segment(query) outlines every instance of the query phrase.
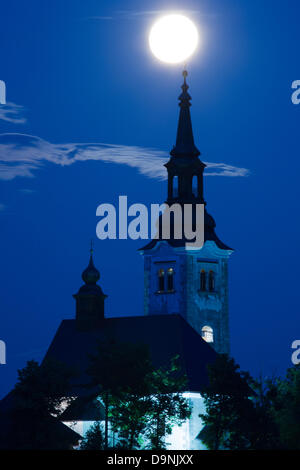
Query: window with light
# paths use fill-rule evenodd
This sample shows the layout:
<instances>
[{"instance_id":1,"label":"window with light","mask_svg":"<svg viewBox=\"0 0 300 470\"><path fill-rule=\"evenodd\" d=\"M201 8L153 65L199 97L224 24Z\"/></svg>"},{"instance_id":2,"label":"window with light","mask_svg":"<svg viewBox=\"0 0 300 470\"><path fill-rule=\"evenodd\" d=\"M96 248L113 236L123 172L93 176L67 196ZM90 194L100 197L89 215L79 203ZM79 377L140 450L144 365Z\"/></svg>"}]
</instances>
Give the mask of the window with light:
<instances>
[{"instance_id":1,"label":"window with light","mask_svg":"<svg viewBox=\"0 0 300 470\"><path fill-rule=\"evenodd\" d=\"M213 336L213 329L209 326L204 326L202 329L202 337L206 342L211 343L214 341Z\"/></svg>"},{"instance_id":2,"label":"window with light","mask_svg":"<svg viewBox=\"0 0 300 470\"><path fill-rule=\"evenodd\" d=\"M167 272L167 287L168 291L173 291L174 289L174 270L173 268L169 268Z\"/></svg>"}]
</instances>

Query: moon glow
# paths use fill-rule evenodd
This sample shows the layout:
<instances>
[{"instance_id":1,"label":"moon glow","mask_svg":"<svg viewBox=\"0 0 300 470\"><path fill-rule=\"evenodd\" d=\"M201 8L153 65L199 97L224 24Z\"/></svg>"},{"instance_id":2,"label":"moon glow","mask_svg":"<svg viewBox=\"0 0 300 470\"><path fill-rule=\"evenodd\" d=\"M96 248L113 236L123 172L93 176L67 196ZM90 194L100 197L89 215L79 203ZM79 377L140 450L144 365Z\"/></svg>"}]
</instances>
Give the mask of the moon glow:
<instances>
[{"instance_id":1,"label":"moon glow","mask_svg":"<svg viewBox=\"0 0 300 470\"><path fill-rule=\"evenodd\" d=\"M149 45L151 50L155 57L164 62L171 64L177 64L184 61L191 56L198 46L199 38L197 29L194 23L190 19L183 15L179 14L169 14L158 19L151 28L149 36Z\"/></svg>"}]
</instances>

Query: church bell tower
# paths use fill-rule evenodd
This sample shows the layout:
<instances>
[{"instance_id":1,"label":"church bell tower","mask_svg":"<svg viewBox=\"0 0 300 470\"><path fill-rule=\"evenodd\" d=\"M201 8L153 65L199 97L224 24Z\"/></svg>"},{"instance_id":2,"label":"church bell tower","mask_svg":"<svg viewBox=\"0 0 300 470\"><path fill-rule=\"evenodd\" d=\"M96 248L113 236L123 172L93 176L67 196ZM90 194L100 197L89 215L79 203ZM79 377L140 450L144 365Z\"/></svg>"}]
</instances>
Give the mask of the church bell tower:
<instances>
[{"instance_id":1,"label":"church bell tower","mask_svg":"<svg viewBox=\"0 0 300 470\"><path fill-rule=\"evenodd\" d=\"M187 72L183 71L184 80L179 98L179 104L180 108L176 142L170 153L170 160L165 164L168 174L168 187L166 203L170 206L179 203L184 211L184 204L191 204L194 211L196 204L204 204L204 245L199 249L190 249L186 244L186 239L164 238L161 234L140 250L144 257L144 315L171 314L180 314L218 353L230 353L229 328L228 287L228 259L233 250L222 242L215 233L215 222L212 216L208 214L204 198L203 173L206 165L199 159L200 153L195 145L194 141L190 111L191 101L186 80Z\"/></svg>"}]
</instances>

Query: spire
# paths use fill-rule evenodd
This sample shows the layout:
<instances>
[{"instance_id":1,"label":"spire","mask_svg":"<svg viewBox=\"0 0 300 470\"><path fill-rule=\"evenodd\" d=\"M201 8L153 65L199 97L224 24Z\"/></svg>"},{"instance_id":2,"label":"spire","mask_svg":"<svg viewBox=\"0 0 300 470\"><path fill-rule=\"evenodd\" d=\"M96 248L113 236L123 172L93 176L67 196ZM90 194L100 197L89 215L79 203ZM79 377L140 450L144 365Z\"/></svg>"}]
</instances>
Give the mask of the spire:
<instances>
[{"instance_id":1,"label":"spire","mask_svg":"<svg viewBox=\"0 0 300 470\"><path fill-rule=\"evenodd\" d=\"M188 92L188 86L186 82L186 78L188 74L185 69L183 72L184 81L182 87L182 92L179 97L179 103L180 111L178 123L176 143L175 147L171 150L170 154L175 157L196 157L200 155L200 153L194 143L193 133L191 119L190 110L191 102L190 104L191 97Z\"/></svg>"}]
</instances>

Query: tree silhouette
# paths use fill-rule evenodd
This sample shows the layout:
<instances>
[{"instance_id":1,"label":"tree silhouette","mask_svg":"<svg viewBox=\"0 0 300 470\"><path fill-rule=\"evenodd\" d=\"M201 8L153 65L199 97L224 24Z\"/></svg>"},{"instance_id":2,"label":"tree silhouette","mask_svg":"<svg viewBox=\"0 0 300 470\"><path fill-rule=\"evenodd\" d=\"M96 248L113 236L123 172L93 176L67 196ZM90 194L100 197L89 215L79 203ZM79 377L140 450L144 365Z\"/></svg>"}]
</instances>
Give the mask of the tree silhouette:
<instances>
[{"instance_id":1,"label":"tree silhouette","mask_svg":"<svg viewBox=\"0 0 300 470\"><path fill-rule=\"evenodd\" d=\"M80 445L80 449L83 450L103 450L104 448L104 438L103 431L99 422L95 422L90 428L87 432L85 436Z\"/></svg>"},{"instance_id":2,"label":"tree silhouette","mask_svg":"<svg viewBox=\"0 0 300 470\"><path fill-rule=\"evenodd\" d=\"M174 424L181 424L190 414L190 409L187 401L179 392L183 391L186 379L179 371L178 361L174 359L171 363L170 367L155 369L151 361L148 347L140 344L118 343L111 341L107 341L100 344L96 355L91 358L91 364L88 371L92 379L91 387L97 386L97 394L103 402L105 409L105 420L104 447L108 448L109 443L108 434L109 422L113 432L117 434L117 446L129 449L150 447L155 448L161 448L165 446L164 439L165 435L170 433Z\"/></svg>"},{"instance_id":3,"label":"tree silhouette","mask_svg":"<svg viewBox=\"0 0 300 470\"><path fill-rule=\"evenodd\" d=\"M73 373L59 362L49 361L41 366L35 361L28 361L26 367L18 371L18 380L12 392L3 400L5 405L0 417L1 424L0 428L0 447L18 449L67 449L76 444L81 437L57 419L62 411L62 404L68 404L71 399L67 398L70 388L69 381Z\"/></svg>"},{"instance_id":4,"label":"tree silhouette","mask_svg":"<svg viewBox=\"0 0 300 470\"><path fill-rule=\"evenodd\" d=\"M204 430L200 433L200 437L209 449L229 449L233 450L256 449L279 449L284 448L284 440L289 434L287 428L294 429L296 438L294 442L299 442L299 416L293 411L299 410L300 370L290 370L287 376L293 380L265 379L254 380L249 373L241 371L239 366L234 360L223 354L218 356L216 361L208 367L209 379L209 385L203 393L207 412L200 415L205 425ZM291 422L287 419L291 416ZM282 431L280 437L280 427Z\"/></svg>"}]
</instances>

